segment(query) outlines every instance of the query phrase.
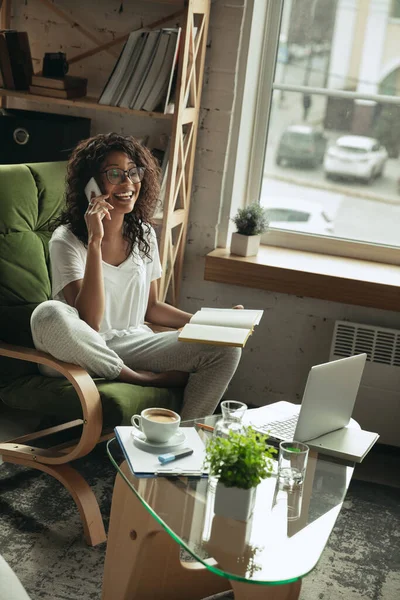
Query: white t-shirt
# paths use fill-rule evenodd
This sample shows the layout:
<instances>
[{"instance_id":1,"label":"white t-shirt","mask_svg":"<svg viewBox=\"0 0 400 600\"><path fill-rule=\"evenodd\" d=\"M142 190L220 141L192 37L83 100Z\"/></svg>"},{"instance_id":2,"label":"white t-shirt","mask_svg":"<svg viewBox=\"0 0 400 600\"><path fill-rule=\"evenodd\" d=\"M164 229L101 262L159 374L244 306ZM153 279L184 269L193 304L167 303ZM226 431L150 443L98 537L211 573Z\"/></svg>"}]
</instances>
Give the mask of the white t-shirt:
<instances>
[{"instance_id":1,"label":"white t-shirt","mask_svg":"<svg viewBox=\"0 0 400 600\"><path fill-rule=\"evenodd\" d=\"M131 254L121 265L114 266L102 261L105 296L105 310L99 333L105 340L128 334L134 330L151 331L144 323L147 307L151 282L159 278L162 273L155 232L152 228L148 237L151 259L140 256L136 245ZM67 226L61 225L53 233L49 245L52 280L52 298L66 303L62 289L72 281L83 279L86 264L87 250L84 245L70 230Z\"/></svg>"}]
</instances>

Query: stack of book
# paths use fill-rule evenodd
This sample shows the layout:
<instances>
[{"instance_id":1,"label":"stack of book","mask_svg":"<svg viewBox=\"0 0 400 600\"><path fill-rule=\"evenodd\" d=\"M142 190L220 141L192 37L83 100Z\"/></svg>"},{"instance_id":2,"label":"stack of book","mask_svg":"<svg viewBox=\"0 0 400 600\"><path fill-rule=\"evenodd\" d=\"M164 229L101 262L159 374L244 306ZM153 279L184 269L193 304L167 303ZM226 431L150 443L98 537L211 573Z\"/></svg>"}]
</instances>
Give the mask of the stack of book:
<instances>
[{"instance_id":1,"label":"stack of book","mask_svg":"<svg viewBox=\"0 0 400 600\"><path fill-rule=\"evenodd\" d=\"M164 113L169 112L168 108L172 96L174 83L176 77L178 52L181 28L165 29L146 31L140 30L131 33L103 90L99 100L100 104L123 107L138 110L153 111L157 109Z\"/></svg>"},{"instance_id":2,"label":"stack of book","mask_svg":"<svg viewBox=\"0 0 400 600\"><path fill-rule=\"evenodd\" d=\"M33 67L28 36L26 32L9 29L4 29L0 31L0 87L17 90L27 90L31 82L31 78L33 73Z\"/></svg>"},{"instance_id":3,"label":"stack of book","mask_svg":"<svg viewBox=\"0 0 400 600\"><path fill-rule=\"evenodd\" d=\"M75 98L85 96L87 91L87 79L81 77L65 75L63 78L52 78L36 75L32 75L32 83L29 88L30 93L45 96L59 98Z\"/></svg>"}]
</instances>

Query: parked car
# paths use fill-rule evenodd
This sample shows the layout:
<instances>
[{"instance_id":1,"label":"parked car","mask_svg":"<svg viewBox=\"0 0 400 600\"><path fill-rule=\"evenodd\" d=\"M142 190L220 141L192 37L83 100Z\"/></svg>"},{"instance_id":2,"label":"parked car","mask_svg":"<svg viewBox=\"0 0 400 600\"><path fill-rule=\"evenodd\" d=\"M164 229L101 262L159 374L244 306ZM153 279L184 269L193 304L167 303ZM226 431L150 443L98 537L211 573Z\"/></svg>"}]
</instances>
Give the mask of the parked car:
<instances>
[{"instance_id":1,"label":"parked car","mask_svg":"<svg viewBox=\"0 0 400 600\"><path fill-rule=\"evenodd\" d=\"M327 151L324 160L324 171L327 178L336 176L361 179L368 183L372 183L375 177L381 176L388 158L388 154L384 146L376 139L364 136L349 135L340 137L336 141Z\"/></svg>"},{"instance_id":2,"label":"parked car","mask_svg":"<svg viewBox=\"0 0 400 600\"><path fill-rule=\"evenodd\" d=\"M322 163L327 143L327 139L322 131L314 127L305 125L293 125L284 130L282 134L279 142L275 159L278 166L284 163L300 166L306 165L315 167Z\"/></svg>"},{"instance_id":3,"label":"parked car","mask_svg":"<svg viewBox=\"0 0 400 600\"><path fill-rule=\"evenodd\" d=\"M308 201L297 198L276 197L272 199L267 199L263 203L266 209L270 227L274 228L290 230L302 232L328 235L333 232L333 217L327 214L322 205L317 202Z\"/></svg>"}]
</instances>

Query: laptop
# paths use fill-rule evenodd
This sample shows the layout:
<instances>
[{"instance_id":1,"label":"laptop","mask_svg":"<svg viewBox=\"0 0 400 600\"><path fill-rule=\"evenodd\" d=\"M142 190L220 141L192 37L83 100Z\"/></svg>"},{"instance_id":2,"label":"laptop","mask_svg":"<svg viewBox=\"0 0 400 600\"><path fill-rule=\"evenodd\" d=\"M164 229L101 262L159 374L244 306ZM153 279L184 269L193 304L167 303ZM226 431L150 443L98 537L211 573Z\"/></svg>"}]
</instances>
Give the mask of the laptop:
<instances>
[{"instance_id":1,"label":"laptop","mask_svg":"<svg viewBox=\"0 0 400 600\"><path fill-rule=\"evenodd\" d=\"M366 353L353 356L314 366L310 370L300 407L286 402L280 402L249 412L249 422L253 428L261 433L268 433L270 441L295 441L307 442L323 435L346 427L350 421L357 395L366 360ZM279 405L283 405L282 413L286 413L285 417L269 419L271 416L280 412Z\"/></svg>"}]
</instances>

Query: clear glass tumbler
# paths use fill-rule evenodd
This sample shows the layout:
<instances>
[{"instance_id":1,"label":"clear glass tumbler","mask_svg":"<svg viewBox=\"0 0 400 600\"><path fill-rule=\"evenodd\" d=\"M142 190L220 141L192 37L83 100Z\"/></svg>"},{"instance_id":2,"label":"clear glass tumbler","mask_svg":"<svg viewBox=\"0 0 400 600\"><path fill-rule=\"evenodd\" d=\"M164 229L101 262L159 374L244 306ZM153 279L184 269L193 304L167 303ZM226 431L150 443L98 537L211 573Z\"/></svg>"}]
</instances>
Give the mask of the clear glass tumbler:
<instances>
[{"instance_id":1,"label":"clear glass tumbler","mask_svg":"<svg viewBox=\"0 0 400 600\"><path fill-rule=\"evenodd\" d=\"M306 444L294 441L285 441L280 443L279 448L278 473L278 477L280 484L286 487L291 487L302 484L304 480L308 458L309 448Z\"/></svg>"},{"instance_id":2,"label":"clear glass tumbler","mask_svg":"<svg viewBox=\"0 0 400 600\"><path fill-rule=\"evenodd\" d=\"M278 477L276 484L272 506L273 509L282 511L287 514L287 521L296 521L301 515L303 491L303 485L301 484L290 486L281 483Z\"/></svg>"}]
</instances>

